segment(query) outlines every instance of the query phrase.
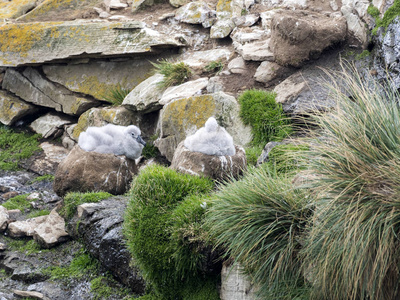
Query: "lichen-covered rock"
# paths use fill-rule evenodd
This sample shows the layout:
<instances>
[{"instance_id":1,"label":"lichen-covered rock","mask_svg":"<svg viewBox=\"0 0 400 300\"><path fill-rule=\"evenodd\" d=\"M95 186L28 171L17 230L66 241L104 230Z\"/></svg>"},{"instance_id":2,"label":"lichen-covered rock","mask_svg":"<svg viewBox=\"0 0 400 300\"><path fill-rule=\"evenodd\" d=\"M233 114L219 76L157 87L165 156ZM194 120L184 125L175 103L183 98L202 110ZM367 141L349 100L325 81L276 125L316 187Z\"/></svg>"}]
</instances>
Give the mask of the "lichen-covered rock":
<instances>
[{"instance_id":1,"label":"lichen-covered rock","mask_svg":"<svg viewBox=\"0 0 400 300\"><path fill-rule=\"evenodd\" d=\"M210 27L213 23L216 18L215 12L211 10L207 3L202 1L198 1L194 2L191 2L181 7L176 11L175 18L181 22L191 24L202 24L206 28Z\"/></svg>"},{"instance_id":2,"label":"lichen-covered rock","mask_svg":"<svg viewBox=\"0 0 400 300\"><path fill-rule=\"evenodd\" d=\"M66 87L72 91L85 94L90 95L100 100L105 100L110 97L111 92L116 90L123 89L130 91L148 77L148 73L154 68L151 64L152 59L129 59L121 61L91 61L87 63L60 65L44 65L43 70L46 75L51 81L59 83Z\"/></svg>"},{"instance_id":3,"label":"lichen-covered rock","mask_svg":"<svg viewBox=\"0 0 400 300\"><path fill-rule=\"evenodd\" d=\"M77 212L68 224L68 231L74 238L82 241L90 254L99 259L100 263L120 281L131 288L135 293L142 294L146 285L137 268L135 268L131 262L131 256L126 246L122 233L123 217L126 207L128 198L121 196L117 196L109 198L98 203L86 203L78 206Z\"/></svg>"},{"instance_id":4,"label":"lichen-covered rock","mask_svg":"<svg viewBox=\"0 0 400 300\"><path fill-rule=\"evenodd\" d=\"M300 10L290 11L281 10L274 14L272 20L272 24L271 41L269 46L274 54L275 61L282 65L288 65L298 67L302 65L304 61L311 59L317 58L322 51L328 47L345 40L347 32L346 20L342 17L331 18L319 13Z\"/></svg>"},{"instance_id":5,"label":"lichen-covered rock","mask_svg":"<svg viewBox=\"0 0 400 300\"><path fill-rule=\"evenodd\" d=\"M370 2L366 0L357 1L349 0L343 0L342 3L341 12L346 20L347 24L347 29L349 34L348 41L351 46L359 47L360 46L365 48L368 43L368 29L366 25L362 20L363 16L367 14L367 10L370 4Z\"/></svg>"},{"instance_id":6,"label":"lichen-covered rock","mask_svg":"<svg viewBox=\"0 0 400 300\"><path fill-rule=\"evenodd\" d=\"M0 115L0 123L8 126L13 124L17 121L28 115L32 114L38 111L39 108L29 103L24 101L17 97L3 90L0 90L0 108L1 106Z\"/></svg>"},{"instance_id":7,"label":"lichen-covered rock","mask_svg":"<svg viewBox=\"0 0 400 300\"><path fill-rule=\"evenodd\" d=\"M212 62L218 62L224 63L230 60L234 54L232 50L225 48L219 48L221 49L216 49L201 51L197 51L193 53L186 53L181 56L182 62L186 64L191 68L195 70L204 70L205 67Z\"/></svg>"},{"instance_id":8,"label":"lichen-covered rock","mask_svg":"<svg viewBox=\"0 0 400 300\"><path fill-rule=\"evenodd\" d=\"M206 121L212 116L216 118L220 126L224 127L233 138L235 144L240 145L245 145L251 141L251 132L249 127L244 126L239 116L239 105L234 97L221 92L213 94L203 95L180 99L171 102L164 106L160 113L160 118L158 131L160 132L160 137L155 143L161 153L170 161L172 160L175 150L179 143L188 136L196 132L199 128L203 127Z\"/></svg>"},{"instance_id":9,"label":"lichen-covered rock","mask_svg":"<svg viewBox=\"0 0 400 300\"><path fill-rule=\"evenodd\" d=\"M178 99L191 97L195 95L200 95L203 89L207 88L208 82L208 78L200 78L193 81L186 82L182 84L177 86L173 86L166 89L161 98L159 102L161 105L165 105L174 100Z\"/></svg>"},{"instance_id":10,"label":"lichen-covered rock","mask_svg":"<svg viewBox=\"0 0 400 300\"><path fill-rule=\"evenodd\" d=\"M151 6L154 4L154 0L133 0L132 3L132 11L133 13L137 11L146 7Z\"/></svg>"},{"instance_id":11,"label":"lichen-covered rock","mask_svg":"<svg viewBox=\"0 0 400 300\"><path fill-rule=\"evenodd\" d=\"M184 142L181 142L178 146L174 154L171 164L171 168L186 174L209 177L217 181L221 181L227 180L233 177L237 178L247 170L247 162L245 152L243 148L238 146L235 146L236 153L232 156L226 155L222 156L210 155L198 152L193 152L184 146Z\"/></svg>"},{"instance_id":12,"label":"lichen-covered rock","mask_svg":"<svg viewBox=\"0 0 400 300\"><path fill-rule=\"evenodd\" d=\"M65 242L69 238L69 234L65 230L65 222L63 218L54 210L46 217L45 222L41 223L34 229L33 236L34 240L43 248L51 248L55 246L60 243Z\"/></svg>"},{"instance_id":13,"label":"lichen-covered rock","mask_svg":"<svg viewBox=\"0 0 400 300\"><path fill-rule=\"evenodd\" d=\"M60 86L48 80L36 69L29 67L22 71L21 73L11 68L7 69L2 83L2 87L18 96L28 102L41 106L52 108L57 111L72 115L79 115L88 109L101 104L97 101L93 100L74 93L62 86Z\"/></svg>"},{"instance_id":14,"label":"lichen-covered rock","mask_svg":"<svg viewBox=\"0 0 400 300\"><path fill-rule=\"evenodd\" d=\"M54 186L54 190L59 196L63 196L68 192L86 192L90 191L94 192L103 191L116 195L123 194L128 190L133 174L137 173L137 168L135 162L126 158L125 156L116 156L112 154L104 154L93 152L87 152L83 150L78 146L75 146L68 155L59 165L55 175Z\"/></svg>"},{"instance_id":15,"label":"lichen-covered rock","mask_svg":"<svg viewBox=\"0 0 400 300\"><path fill-rule=\"evenodd\" d=\"M49 22L6 24L0 27L0 38L2 42L0 46L0 66L18 66L26 64L41 63L73 57L100 57L114 55L122 55L157 52L158 48L170 48L184 46L185 42L182 37L176 38L172 35L165 35L146 27L140 22L132 21L120 23L114 22L110 23L79 21L67 21L65 22Z\"/></svg>"},{"instance_id":16,"label":"lichen-covered rock","mask_svg":"<svg viewBox=\"0 0 400 300\"><path fill-rule=\"evenodd\" d=\"M139 111L145 113L156 111L162 108L162 106L159 102L160 99L164 90L160 85L164 78L164 76L157 73L142 82L133 89L125 98L122 105L126 106L129 110L135 111Z\"/></svg>"},{"instance_id":17,"label":"lichen-covered rock","mask_svg":"<svg viewBox=\"0 0 400 300\"><path fill-rule=\"evenodd\" d=\"M221 39L227 37L232 31L235 27L235 24L232 19L223 19L221 20L217 20L217 22L211 27L210 34L210 38L217 38Z\"/></svg>"},{"instance_id":18,"label":"lichen-covered rock","mask_svg":"<svg viewBox=\"0 0 400 300\"><path fill-rule=\"evenodd\" d=\"M50 112L45 115L41 116L31 123L29 127L35 132L41 134L43 138L56 138L62 135L64 125L73 123L73 120L65 116L57 114Z\"/></svg>"},{"instance_id":19,"label":"lichen-covered rock","mask_svg":"<svg viewBox=\"0 0 400 300\"><path fill-rule=\"evenodd\" d=\"M4 1L0 2L0 19L13 19L21 16L27 12L28 11L33 9L36 5L37 1L35 0L16 0L12 1Z\"/></svg>"},{"instance_id":20,"label":"lichen-covered rock","mask_svg":"<svg viewBox=\"0 0 400 300\"><path fill-rule=\"evenodd\" d=\"M36 1L37 6L32 10L23 16L19 18L19 20L28 21L38 21L46 19L49 13L59 13L61 14L68 10L70 14L74 15L78 17L82 12L84 10L90 8L103 2L103 0L86 0L74 1L68 0L64 1L56 0L44 0L42 1Z\"/></svg>"}]
</instances>

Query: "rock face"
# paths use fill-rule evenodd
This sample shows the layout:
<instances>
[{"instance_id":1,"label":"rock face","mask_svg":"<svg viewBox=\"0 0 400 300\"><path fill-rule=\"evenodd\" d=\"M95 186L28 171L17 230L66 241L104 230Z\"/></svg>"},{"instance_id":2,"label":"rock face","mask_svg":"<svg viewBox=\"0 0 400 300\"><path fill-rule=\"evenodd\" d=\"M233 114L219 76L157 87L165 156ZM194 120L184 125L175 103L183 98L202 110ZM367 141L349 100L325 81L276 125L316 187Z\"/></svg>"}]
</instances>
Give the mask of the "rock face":
<instances>
[{"instance_id":1,"label":"rock face","mask_svg":"<svg viewBox=\"0 0 400 300\"><path fill-rule=\"evenodd\" d=\"M312 58L317 58L322 51L332 45L344 41L346 34L346 21L342 18L331 18L315 12L297 10L293 11L282 11L273 15L272 20L272 26L270 47L274 53L275 59L281 65L301 66L303 62Z\"/></svg>"},{"instance_id":2,"label":"rock face","mask_svg":"<svg viewBox=\"0 0 400 300\"><path fill-rule=\"evenodd\" d=\"M5 91L0 90L0 107L2 108L0 111L0 123L7 125L11 125L25 116L29 114L32 114L38 111L37 107L24 101Z\"/></svg>"},{"instance_id":3,"label":"rock face","mask_svg":"<svg viewBox=\"0 0 400 300\"><path fill-rule=\"evenodd\" d=\"M63 59L71 57L97 57L113 55L123 55L156 52L159 47L176 47L185 46L182 42L172 36L164 36L157 32L148 28L145 28L143 23L133 21L121 23L111 23L76 21L69 22L44 22L40 23L6 24L0 28L0 40L4 41L0 48L0 64L4 66L17 66L32 63L40 63L47 62L58 59ZM14 35L18 39L12 38Z\"/></svg>"},{"instance_id":4,"label":"rock face","mask_svg":"<svg viewBox=\"0 0 400 300\"><path fill-rule=\"evenodd\" d=\"M85 243L86 247L93 256L99 259L102 265L109 270L115 277L128 286L135 292L140 294L144 292L145 284L137 269L133 268L131 262L131 256L126 247L123 241L122 230L123 217L127 202L125 197L120 196L110 198L97 203L89 203L78 206L77 213L69 223L68 230L75 238L80 239Z\"/></svg>"},{"instance_id":5,"label":"rock face","mask_svg":"<svg viewBox=\"0 0 400 300\"><path fill-rule=\"evenodd\" d=\"M236 154L231 156L228 155L222 156L209 155L197 152L192 152L184 146L184 142L181 142L176 150L171 163L171 168L183 173L198 176L203 175L211 178L217 181L227 180L232 177L237 178L247 169L247 162L245 152L242 147L235 146Z\"/></svg>"},{"instance_id":6,"label":"rock face","mask_svg":"<svg viewBox=\"0 0 400 300\"><path fill-rule=\"evenodd\" d=\"M11 68L7 69L2 84L2 88L7 90L15 94L26 101L41 106L54 109L57 111L72 115L79 115L89 108L100 105L100 103L94 100L76 94L61 86L55 84L44 77L35 68L28 67L21 73Z\"/></svg>"},{"instance_id":7,"label":"rock face","mask_svg":"<svg viewBox=\"0 0 400 300\"><path fill-rule=\"evenodd\" d=\"M161 137L155 143L162 154L171 162L177 145L188 136L196 132L199 128L203 127L208 118L215 117L220 125L226 129L228 133L232 136L235 144L244 145L251 141L251 133L250 128L244 126L239 117L239 106L234 97L221 92L215 94L196 96L188 98L180 99L171 102L164 106L160 113L159 127L161 131Z\"/></svg>"},{"instance_id":8,"label":"rock face","mask_svg":"<svg viewBox=\"0 0 400 300\"><path fill-rule=\"evenodd\" d=\"M78 146L75 146L66 158L59 166L55 175L54 186L54 190L59 196L63 196L68 192L73 192L104 191L115 195L124 194L127 190L133 174L137 172L136 163L123 156L117 156L110 154L104 154L93 152L87 152L83 150Z\"/></svg>"},{"instance_id":9,"label":"rock face","mask_svg":"<svg viewBox=\"0 0 400 300\"><path fill-rule=\"evenodd\" d=\"M255 299L254 287L252 285L249 278L243 274L243 269L237 264L230 265L224 262L221 274L221 287L220 296L221 300L230 300L234 299L241 300L251 300Z\"/></svg>"},{"instance_id":10,"label":"rock face","mask_svg":"<svg viewBox=\"0 0 400 300\"><path fill-rule=\"evenodd\" d=\"M9 216L8 212L6 208L2 206L0 206L0 232L4 232L6 229L8 224Z\"/></svg>"}]
</instances>

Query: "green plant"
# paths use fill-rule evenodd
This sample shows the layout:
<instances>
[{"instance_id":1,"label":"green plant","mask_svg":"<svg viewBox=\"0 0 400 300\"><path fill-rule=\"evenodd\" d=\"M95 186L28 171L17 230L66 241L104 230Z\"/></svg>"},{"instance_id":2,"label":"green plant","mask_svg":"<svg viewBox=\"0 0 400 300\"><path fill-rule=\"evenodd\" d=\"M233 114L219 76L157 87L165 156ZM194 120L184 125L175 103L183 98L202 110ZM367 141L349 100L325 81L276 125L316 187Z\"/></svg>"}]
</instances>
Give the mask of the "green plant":
<instances>
[{"instance_id":1,"label":"green plant","mask_svg":"<svg viewBox=\"0 0 400 300\"><path fill-rule=\"evenodd\" d=\"M253 146L245 148L247 163L250 166L255 166L259 157L260 156L262 152L264 147L259 145L260 146Z\"/></svg>"},{"instance_id":2,"label":"green plant","mask_svg":"<svg viewBox=\"0 0 400 300\"><path fill-rule=\"evenodd\" d=\"M1 205L3 206L8 210L18 209L22 211L20 212L25 212L25 209L27 209L31 207L29 200L27 200L28 194L24 195L19 195L9 199Z\"/></svg>"},{"instance_id":3,"label":"green plant","mask_svg":"<svg viewBox=\"0 0 400 300\"><path fill-rule=\"evenodd\" d=\"M54 181L54 175L50 174L46 174L46 175L39 176L35 178L30 182L31 184L36 182L47 181Z\"/></svg>"},{"instance_id":4,"label":"green plant","mask_svg":"<svg viewBox=\"0 0 400 300\"><path fill-rule=\"evenodd\" d=\"M64 198L63 205L59 213L63 217L68 220L72 218L78 206L84 203L96 203L108 198L112 197L112 195L106 192L86 193L73 192L67 194Z\"/></svg>"},{"instance_id":5,"label":"green plant","mask_svg":"<svg viewBox=\"0 0 400 300\"><path fill-rule=\"evenodd\" d=\"M251 125L253 137L252 145L257 146L264 147L267 142L274 141L279 141L288 136L292 131L290 120L286 117L280 104L275 102L275 93L259 90L252 89L244 92L238 98L240 106L240 116L246 125Z\"/></svg>"},{"instance_id":6,"label":"green plant","mask_svg":"<svg viewBox=\"0 0 400 300\"><path fill-rule=\"evenodd\" d=\"M176 253L176 241L171 243L171 236L175 236L176 227L173 225L181 214L186 215L186 209L182 209L182 213L174 211L185 198L191 195L199 195L210 192L213 188L213 183L210 179L181 174L171 169L157 165L151 165L144 169L133 181L131 189L131 198L126 209L124 221L124 234L127 240L127 245L133 257L133 261L140 269L146 281L152 285L156 294L167 299L173 299L179 296L184 282L188 283L190 278L184 276L195 273L191 259L185 259L185 266L175 261L174 253ZM202 276L197 273L196 280L202 280ZM186 223L185 228L191 227ZM197 253L195 253L195 260L197 260ZM178 263L179 268L175 269ZM184 243L183 247L189 243Z\"/></svg>"},{"instance_id":7,"label":"green plant","mask_svg":"<svg viewBox=\"0 0 400 300\"><path fill-rule=\"evenodd\" d=\"M389 86L382 86L371 78L363 78L351 65L346 72L331 74L337 82L331 88L334 99L337 103L337 109L329 114L315 117L321 131L321 136L317 136L310 154L310 167L316 178L313 182L312 189L319 195L316 205L315 215L303 249L305 266L314 284L314 298L345 299L398 299L400 295L399 283L400 243L398 236L400 229L400 212L399 208L400 192L400 139L399 130L400 122L399 93Z\"/></svg>"},{"instance_id":8,"label":"green plant","mask_svg":"<svg viewBox=\"0 0 400 300\"><path fill-rule=\"evenodd\" d=\"M212 61L205 67L205 71L208 72L213 72L217 74L218 74L223 70L224 66L223 62L221 61Z\"/></svg>"},{"instance_id":9,"label":"green plant","mask_svg":"<svg viewBox=\"0 0 400 300\"><path fill-rule=\"evenodd\" d=\"M377 34L377 30L381 27L382 27L386 30L389 25L396 17L400 15L400 0L395 0L391 7L387 9L383 17L381 18L380 19L380 14L378 9L371 4L368 8L367 11L371 16L375 18L375 22L376 24L372 31L372 34L375 35Z\"/></svg>"},{"instance_id":10,"label":"green plant","mask_svg":"<svg viewBox=\"0 0 400 300\"><path fill-rule=\"evenodd\" d=\"M130 93L130 90L122 87L120 84L117 84L117 85L109 89L109 91L103 96L106 101L110 102L113 106L121 105L126 96Z\"/></svg>"},{"instance_id":11,"label":"green plant","mask_svg":"<svg viewBox=\"0 0 400 300\"><path fill-rule=\"evenodd\" d=\"M119 283L114 280L111 275L108 274L104 276L99 276L95 278L90 281L91 291L94 295L93 300L109 299L111 296L114 299L122 299L129 294L129 289L121 287Z\"/></svg>"},{"instance_id":12,"label":"green plant","mask_svg":"<svg viewBox=\"0 0 400 300\"><path fill-rule=\"evenodd\" d=\"M40 135L36 134L35 135L31 135L24 133L17 133L5 126L0 126L0 169L7 170L17 170L19 160L28 158L37 152L42 150L39 146L39 141Z\"/></svg>"},{"instance_id":13,"label":"green plant","mask_svg":"<svg viewBox=\"0 0 400 300\"><path fill-rule=\"evenodd\" d=\"M309 150L309 146L303 145L284 144L275 146L270 152L268 162L266 162L270 167L270 169L275 169L278 174L291 174L296 173L300 169L304 169L305 167L303 163L305 160L298 156L306 155L307 150Z\"/></svg>"},{"instance_id":14,"label":"green plant","mask_svg":"<svg viewBox=\"0 0 400 300\"><path fill-rule=\"evenodd\" d=\"M90 277L99 272L100 264L98 260L94 258L89 254L82 249L76 253L76 254L69 265L60 267L61 266L52 266L47 268L43 270L43 274L50 276L50 279L55 280L66 280L77 279L85 277Z\"/></svg>"},{"instance_id":15,"label":"green plant","mask_svg":"<svg viewBox=\"0 0 400 300\"><path fill-rule=\"evenodd\" d=\"M28 255L36 253L42 253L50 251L52 250L47 249L43 249L32 239L28 240L24 239L16 239L5 237L4 237L7 243L8 248L14 251L22 252Z\"/></svg>"},{"instance_id":16,"label":"green plant","mask_svg":"<svg viewBox=\"0 0 400 300\"><path fill-rule=\"evenodd\" d=\"M41 216L49 215L50 213L50 211L46 209L42 210L38 210L30 212L27 216L27 218L33 218Z\"/></svg>"},{"instance_id":17,"label":"green plant","mask_svg":"<svg viewBox=\"0 0 400 300\"><path fill-rule=\"evenodd\" d=\"M164 79L161 81L160 85L164 88L170 87L170 86L182 84L190 78L192 74L192 72L189 66L183 62L175 63L170 62L162 59L159 63L155 63L151 62L154 67L156 68L156 72L160 73L160 74L164 75Z\"/></svg>"},{"instance_id":18,"label":"green plant","mask_svg":"<svg viewBox=\"0 0 400 300\"><path fill-rule=\"evenodd\" d=\"M362 52L356 55L356 59L359 60L363 59L367 57L371 54L368 50L363 50Z\"/></svg>"},{"instance_id":19,"label":"green plant","mask_svg":"<svg viewBox=\"0 0 400 300\"><path fill-rule=\"evenodd\" d=\"M158 149L154 144L154 142L157 138L159 136L155 135L148 140L142 151L142 156L147 159L155 157L157 157L160 153Z\"/></svg>"},{"instance_id":20,"label":"green plant","mask_svg":"<svg viewBox=\"0 0 400 300\"><path fill-rule=\"evenodd\" d=\"M268 165L264 164L257 168L253 168L239 181L234 181L225 185L212 199L212 205L207 215L205 223L214 244L227 250L224 256L240 263L251 277L253 282L258 288L261 299L292 299L303 294L307 289L302 274L302 260L299 256L299 251L304 238L303 233L312 214L311 200L306 189L296 189L292 187L289 179L276 177L274 172L269 170Z\"/></svg>"}]
</instances>

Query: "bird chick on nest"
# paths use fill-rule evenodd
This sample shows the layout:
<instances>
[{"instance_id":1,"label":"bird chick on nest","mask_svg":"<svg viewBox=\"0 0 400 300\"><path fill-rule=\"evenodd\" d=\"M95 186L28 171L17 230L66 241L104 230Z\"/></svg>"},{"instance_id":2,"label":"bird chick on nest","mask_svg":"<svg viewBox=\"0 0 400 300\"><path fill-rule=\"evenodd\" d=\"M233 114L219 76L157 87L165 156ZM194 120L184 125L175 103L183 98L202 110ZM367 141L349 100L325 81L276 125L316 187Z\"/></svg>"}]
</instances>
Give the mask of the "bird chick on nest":
<instances>
[{"instance_id":1,"label":"bird chick on nest","mask_svg":"<svg viewBox=\"0 0 400 300\"><path fill-rule=\"evenodd\" d=\"M86 131L81 133L78 140L78 144L84 151L94 151L94 152L120 155L124 155L128 158L134 160L140 157L143 149L146 144L140 135L141 133L140 129L136 126L132 125L128 126L121 126L112 124L108 124L101 127L88 127Z\"/></svg>"},{"instance_id":2,"label":"bird chick on nest","mask_svg":"<svg viewBox=\"0 0 400 300\"><path fill-rule=\"evenodd\" d=\"M196 133L192 135L187 137L184 142L184 146L193 152L200 152L209 155L216 155L218 156L229 155L231 156L237 154L234 146L233 139L230 135L224 128L219 126L215 118L210 117L205 124L205 126L199 129Z\"/></svg>"}]
</instances>

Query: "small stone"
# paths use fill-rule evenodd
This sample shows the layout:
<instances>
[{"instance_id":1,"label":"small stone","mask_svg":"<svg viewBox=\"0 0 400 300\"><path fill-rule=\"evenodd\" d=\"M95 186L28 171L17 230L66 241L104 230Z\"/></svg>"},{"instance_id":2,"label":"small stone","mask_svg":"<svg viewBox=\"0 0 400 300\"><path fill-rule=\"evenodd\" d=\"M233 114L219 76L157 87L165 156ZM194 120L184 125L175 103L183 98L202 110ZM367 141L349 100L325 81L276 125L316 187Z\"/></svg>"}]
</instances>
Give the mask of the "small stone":
<instances>
[{"instance_id":1,"label":"small stone","mask_svg":"<svg viewBox=\"0 0 400 300\"><path fill-rule=\"evenodd\" d=\"M42 294L42 293L34 291L27 291L17 290L13 290L14 295L18 297L27 298L41 299L45 300L49 300L50 299Z\"/></svg>"},{"instance_id":2,"label":"small stone","mask_svg":"<svg viewBox=\"0 0 400 300\"><path fill-rule=\"evenodd\" d=\"M29 201L31 200L40 199L42 198L40 194L37 192L33 192L35 193L30 193L32 194L28 195L26 199Z\"/></svg>"},{"instance_id":3,"label":"small stone","mask_svg":"<svg viewBox=\"0 0 400 300\"><path fill-rule=\"evenodd\" d=\"M7 201L8 200L19 195L19 193L15 191L11 191L9 192L8 192L2 195L2 198Z\"/></svg>"},{"instance_id":4,"label":"small stone","mask_svg":"<svg viewBox=\"0 0 400 300\"><path fill-rule=\"evenodd\" d=\"M3 243L0 243L0 251L5 251L7 249L7 245Z\"/></svg>"}]
</instances>

